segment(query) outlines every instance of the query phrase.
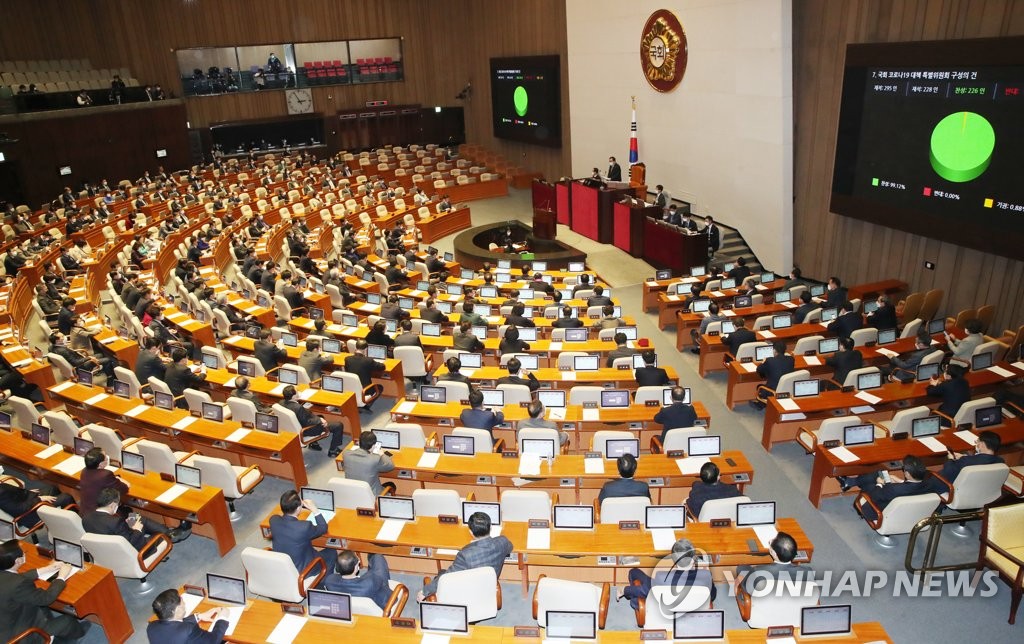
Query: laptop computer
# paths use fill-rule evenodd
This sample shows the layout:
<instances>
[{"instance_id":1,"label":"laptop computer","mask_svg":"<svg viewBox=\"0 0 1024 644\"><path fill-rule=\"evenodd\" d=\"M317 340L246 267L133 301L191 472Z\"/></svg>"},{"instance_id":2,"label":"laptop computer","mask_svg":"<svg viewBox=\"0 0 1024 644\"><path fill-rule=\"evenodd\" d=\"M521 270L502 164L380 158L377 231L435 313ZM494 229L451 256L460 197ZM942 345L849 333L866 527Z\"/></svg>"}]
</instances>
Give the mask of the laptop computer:
<instances>
[{"instance_id":1,"label":"laptop computer","mask_svg":"<svg viewBox=\"0 0 1024 644\"><path fill-rule=\"evenodd\" d=\"M115 379L112 384L113 388L113 392L115 396L127 399L131 397L129 383Z\"/></svg>"},{"instance_id":2,"label":"laptop computer","mask_svg":"<svg viewBox=\"0 0 1024 644\"><path fill-rule=\"evenodd\" d=\"M839 348L839 338L825 338L818 341L818 354L823 355L836 352Z\"/></svg>"},{"instance_id":3,"label":"laptop computer","mask_svg":"<svg viewBox=\"0 0 1024 644\"><path fill-rule=\"evenodd\" d=\"M77 571L82 570L85 564L83 546L53 536L52 540L54 548L54 560L68 564Z\"/></svg>"},{"instance_id":4,"label":"laptop computer","mask_svg":"<svg viewBox=\"0 0 1024 644\"><path fill-rule=\"evenodd\" d=\"M344 382L342 378L338 376L325 375L322 376L320 385L323 391L338 393L344 392Z\"/></svg>"},{"instance_id":5,"label":"laptop computer","mask_svg":"<svg viewBox=\"0 0 1024 644\"><path fill-rule=\"evenodd\" d=\"M755 362L762 362L774 356L774 347L770 345L755 346Z\"/></svg>"},{"instance_id":6,"label":"laptop computer","mask_svg":"<svg viewBox=\"0 0 1024 644\"><path fill-rule=\"evenodd\" d=\"M275 434L279 432L279 421L278 417L272 414L257 412L255 416L255 429Z\"/></svg>"},{"instance_id":7,"label":"laptop computer","mask_svg":"<svg viewBox=\"0 0 1024 644\"><path fill-rule=\"evenodd\" d=\"M981 429L1002 424L1003 418L1002 408L997 405L980 408L975 411L975 428Z\"/></svg>"},{"instance_id":8,"label":"laptop computer","mask_svg":"<svg viewBox=\"0 0 1024 644\"><path fill-rule=\"evenodd\" d=\"M857 380L856 387L858 391L862 391L877 388L882 386L882 375L880 371L874 371L876 372L863 373L858 375Z\"/></svg>"},{"instance_id":9,"label":"laptop computer","mask_svg":"<svg viewBox=\"0 0 1024 644\"><path fill-rule=\"evenodd\" d=\"M793 391L793 397L798 398L816 396L820 394L820 381L815 379L811 379L807 380L801 380L794 382Z\"/></svg>"},{"instance_id":10,"label":"laptop computer","mask_svg":"<svg viewBox=\"0 0 1024 644\"><path fill-rule=\"evenodd\" d=\"M199 468L186 465L179 463L175 463L175 482L196 489L202 489L201 472Z\"/></svg>"}]
</instances>

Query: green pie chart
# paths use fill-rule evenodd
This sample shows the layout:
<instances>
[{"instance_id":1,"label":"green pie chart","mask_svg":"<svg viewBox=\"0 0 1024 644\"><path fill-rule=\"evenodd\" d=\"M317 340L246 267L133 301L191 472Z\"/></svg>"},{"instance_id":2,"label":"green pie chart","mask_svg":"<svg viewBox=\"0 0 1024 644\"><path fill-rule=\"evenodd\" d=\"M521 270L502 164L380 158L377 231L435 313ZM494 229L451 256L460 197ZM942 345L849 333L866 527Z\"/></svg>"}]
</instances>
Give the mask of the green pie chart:
<instances>
[{"instance_id":1,"label":"green pie chart","mask_svg":"<svg viewBox=\"0 0 1024 644\"><path fill-rule=\"evenodd\" d=\"M515 110L518 116L522 117L526 114L528 106L528 95L526 89L522 86L517 86L514 92L513 98L514 102Z\"/></svg>"},{"instance_id":2,"label":"green pie chart","mask_svg":"<svg viewBox=\"0 0 1024 644\"><path fill-rule=\"evenodd\" d=\"M985 172L990 163L995 144L995 132L989 121L977 113L965 111L951 114L939 121L932 131L930 143L930 163L937 174L948 181L961 183L973 180Z\"/></svg>"}]
</instances>

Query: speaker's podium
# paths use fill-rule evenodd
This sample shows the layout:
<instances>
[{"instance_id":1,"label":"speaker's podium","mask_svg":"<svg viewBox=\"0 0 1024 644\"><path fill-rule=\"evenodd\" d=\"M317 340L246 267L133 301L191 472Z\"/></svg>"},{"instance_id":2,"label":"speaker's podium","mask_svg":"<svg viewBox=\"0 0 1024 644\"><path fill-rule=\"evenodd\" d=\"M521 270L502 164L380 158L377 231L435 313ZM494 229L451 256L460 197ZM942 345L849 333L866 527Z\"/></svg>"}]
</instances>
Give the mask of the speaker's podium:
<instances>
[{"instance_id":1,"label":"speaker's podium","mask_svg":"<svg viewBox=\"0 0 1024 644\"><path fill-rule=\"evenodd\" d=\"M568 223L573 231L595 241L608 244L613 242L613 230L614 204L624 196L633 192L629 184L617 182L606 183L596 179L570 180L558 186L558 223Z\"/></svg>"},{"instance_id":2,"label":"speaker's podium","mask_svg":"<svg viewBox=\"0 0 1024 644\"><path fill-rule=\"evenodd\" d=\"M660 219L662 212L660 207L643 201L631 196L626 196L613 205L613 242L616 247L627 252L634 257L642 257L644 253L645 221L648 217L656 219Z\"/></svg>"}]
</instances>

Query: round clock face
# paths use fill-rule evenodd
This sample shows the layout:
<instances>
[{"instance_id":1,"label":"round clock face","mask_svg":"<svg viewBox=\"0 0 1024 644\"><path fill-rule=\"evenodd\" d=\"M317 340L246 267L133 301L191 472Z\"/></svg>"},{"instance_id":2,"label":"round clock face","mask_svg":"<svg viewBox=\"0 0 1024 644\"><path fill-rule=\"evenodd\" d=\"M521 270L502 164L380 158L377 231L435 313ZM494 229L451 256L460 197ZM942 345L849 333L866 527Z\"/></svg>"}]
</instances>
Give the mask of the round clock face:
<instances>
[{"instance_id":1,"label":"round clock face","mask_svg":"<svg viewBox=\"0 0 1024 644\"><path fill-rule=\"evenodd\" d=\"M308 113L313 111L312 91L308 89L298 89L296 90L289 90L286 94L286 101L289 114L295 114Z\"/></svg>"}]
</instances>

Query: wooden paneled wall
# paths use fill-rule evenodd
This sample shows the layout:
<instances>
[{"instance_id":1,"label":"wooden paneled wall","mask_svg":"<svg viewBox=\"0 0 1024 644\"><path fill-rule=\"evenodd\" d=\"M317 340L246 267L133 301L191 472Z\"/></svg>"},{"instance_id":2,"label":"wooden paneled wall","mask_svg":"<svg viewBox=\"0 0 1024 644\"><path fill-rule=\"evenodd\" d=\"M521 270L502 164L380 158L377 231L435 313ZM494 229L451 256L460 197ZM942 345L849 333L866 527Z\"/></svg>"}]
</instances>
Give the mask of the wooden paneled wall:
<instances>
[{"instance_id":1,"label":"wooden paneled wall","mask_svg":"<svg viewBox=\"0 0 1024 644\"><path fill-rule=\"evenodd\" d=\"M795 199L794 210L794 257L806 274L818 277L839 275L849 284L891 277L906 279L912 290L945 289L945 297L941 311L953 315L960 310L990 304L998 306L993 331L1024 325L1024 251L1015 260L840 216L828 212L846 44L993 37L1024 34L1024 0L794 0ZM923 268L924 260L935 261L935 271Z\"/></svg>"},{"instance_id":2,"label":"wooden paneled wall","mask_svg":"<svg viewBox=\"0 0 1024 644\"><path fill-rule=\"evenodd\" d=\"M96 68L128 67L141 83L160 83L168 92L181 93L174 50L180 48L322 41L399 36L404 38L405 82L313 88L315 111L326 115L362 105L368 100L387 99L394 104L459 105L455 97L469 79L474 83L473 99L461 103L466 111L467 139L490 147L515 162L557 177L569 169L565 9L562 0L518 0L514 2L479 2L475 0L392 0L369 2L362 0L245 0L220 0L128 2L121 0L6 0L4 37L0 40L0 60L88 58ZM565 146L560 150L496 141L491 134L488 59L492 56L544 54L559 53L563 58L563 126ZM284 92L273 91L187 99L187 119L193 128L221 122L286 116Z\"/></svg>"}]
</instances>

